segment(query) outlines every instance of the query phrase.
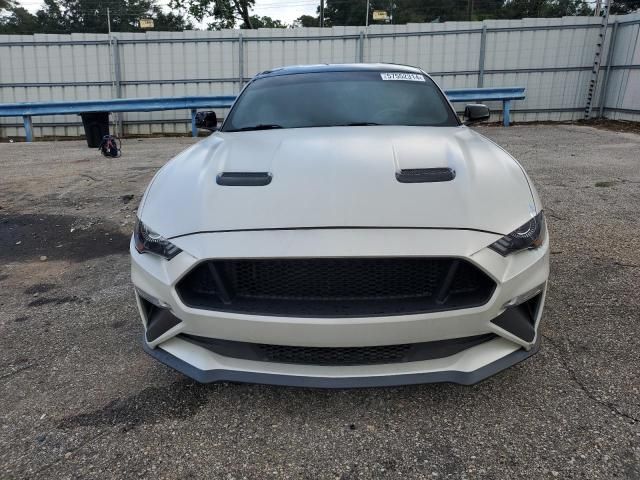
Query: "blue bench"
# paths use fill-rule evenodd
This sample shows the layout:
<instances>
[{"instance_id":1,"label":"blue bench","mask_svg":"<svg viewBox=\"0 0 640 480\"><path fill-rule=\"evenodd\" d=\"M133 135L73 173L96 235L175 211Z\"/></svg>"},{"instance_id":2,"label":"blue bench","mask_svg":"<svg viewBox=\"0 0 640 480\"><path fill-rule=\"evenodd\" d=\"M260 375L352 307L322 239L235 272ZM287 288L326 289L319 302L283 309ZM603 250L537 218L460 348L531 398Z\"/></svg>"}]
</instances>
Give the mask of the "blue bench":
<instances>
[{"instance_id":1,"label":"blue bench","mask_svg":"<svg viewBox=\"0 0 640 480\"><path fill-rule=\"evenodd\" d=\"M32 116L78 114L96 112L111 112L156 111L188 109L191 113L191 128L193 137L198 135L195 119L197 109L214 108L230 108L236 96L188 96L183 97L145 98L76 101L0 104L0 117L22 117L24 125L27 142L33 142ZM511 101L525 98L525 87L508 87L506 88L487 88L453 89L444 91L451 102L496 101L503 101L503 120L504 126L509 126Z\"/></svg>"}]
</instances>

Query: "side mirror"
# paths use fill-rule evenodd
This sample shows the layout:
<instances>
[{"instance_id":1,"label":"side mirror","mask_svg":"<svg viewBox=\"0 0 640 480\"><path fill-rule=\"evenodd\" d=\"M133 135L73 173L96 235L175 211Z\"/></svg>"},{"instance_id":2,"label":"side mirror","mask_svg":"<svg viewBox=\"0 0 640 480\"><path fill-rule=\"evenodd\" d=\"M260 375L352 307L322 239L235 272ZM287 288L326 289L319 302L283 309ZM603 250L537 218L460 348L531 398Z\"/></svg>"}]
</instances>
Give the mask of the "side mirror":
<instances>
[{"instance_id":1,"label":"side mirror","mask_svg":"<svg viewBox=\"0 0 640 480\"><path fill-rule=\"evenodd\" d=\"M201 112L197 112L195 118L196 127L200 129L206 129L214 132L217 128L217 119L216 115L214 111L203 111Z\"/></svg>"},{"instance_id":2,"label":"side mirror","mask_svg":"<svg viewBox=\"0 0 640 480\"><path fill-rule=\"evenodd\" d=\"M481 104L470 104L466 106L464 112L465 125L488 120L490 116L489 108L485 105Z\"/></svg>"}]
</instances>

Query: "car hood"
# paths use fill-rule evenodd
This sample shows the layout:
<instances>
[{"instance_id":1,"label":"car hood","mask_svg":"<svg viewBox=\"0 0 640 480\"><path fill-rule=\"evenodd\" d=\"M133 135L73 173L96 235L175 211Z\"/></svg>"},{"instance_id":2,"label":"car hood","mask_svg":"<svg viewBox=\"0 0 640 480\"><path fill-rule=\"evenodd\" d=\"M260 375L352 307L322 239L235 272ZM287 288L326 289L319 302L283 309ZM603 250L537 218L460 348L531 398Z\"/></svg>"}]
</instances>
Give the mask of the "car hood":
<instances>
[{"instance_id":1,"label":"car hood","mask_svg":"<svg viewBox=\"0 0 640 480\"><path fill-rule=\"evenodd\" d=\"M144 197L139 214L148 226L168 238L198 232L255 229L277 229L315 227L390 227L471 229L507 234L528 220L536 209L534 194L520 165L502 149L481 135L466 127L367 126L287 129L231 133L217 132L178 155L158 172ZM400 183L395 174L402 169L416 169L446 167L456 170L452 181L424 183ZM269 172L273 178L270 184L262 186L225 186L216 184L216 176L224 172Z\"/></svg>"}]
</instances>

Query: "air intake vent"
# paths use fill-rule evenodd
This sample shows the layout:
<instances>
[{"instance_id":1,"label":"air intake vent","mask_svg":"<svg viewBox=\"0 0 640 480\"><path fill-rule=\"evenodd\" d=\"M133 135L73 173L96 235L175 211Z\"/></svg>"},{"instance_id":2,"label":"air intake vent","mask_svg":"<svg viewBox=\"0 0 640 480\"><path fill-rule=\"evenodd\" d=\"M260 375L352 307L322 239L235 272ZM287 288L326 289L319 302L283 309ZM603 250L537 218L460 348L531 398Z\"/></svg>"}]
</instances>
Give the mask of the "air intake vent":
<instances>
[{"instance_id":1,"label":"air intake vent","mask_svg":"<svg viewBox=\"0 0 640 480\"><path fill-rule=\"evenodd\" d=\"M420 343L357 347L312 347L259 344L215 339L184 334L178 335L183 339L223 356L254 361L295 364L335 366L383 364L399 363L428 360L450 356L496 338L495 334L491 334Z\"/></svg>"},{"instance_id":2,"label":"air intake vent","mask_svg":"<svg viewBox=\"0 0 640 480\"><path fill-rule=\"evenodd\" d=\"M465 308L482 305L488 301L496 284L477 267L461 259L420 257L387 257L383 258L324 258L211 260L200 263L179 282L177 290L184 303L194 308L262 315L316 317L347 317L408 314Z\"/></svg>"},{"instance_id":3,"label":"air intake vent","mask_svg":"<svg viewBox=\"0 0 640 480\"><path fill-rule=\"evenodd\" d=\"M229 186L264 186L271 183L272 177L270 173L266 172L224 172L216 176L216 181L218 185Z\"/></svg>"},{"instance_id":4,"label":"air intake vent","mask_svg":"<svg viewBox=\"0 0 640 480\"><path fill-rule=\"evenodd\" d=\"M402 183L418 183L441 182L450 181L454 179L456 175L455 171L450 168L428 168L424 169L404 169L396 173L397 180Z\"/></svg>"},{"instance_id":5,"label":"air intake vent","mask_svg":"<svg viewBox=\"0 0 640 480\"><path fill-rule=\"evenodd\" d=\"M526 342L533 342L536 332L535 327L535 323L542 294L539 294L534 297L521 304L507 308L502 314L490 321L510 333L520 338Z\"/></svg>"}]
</instances>

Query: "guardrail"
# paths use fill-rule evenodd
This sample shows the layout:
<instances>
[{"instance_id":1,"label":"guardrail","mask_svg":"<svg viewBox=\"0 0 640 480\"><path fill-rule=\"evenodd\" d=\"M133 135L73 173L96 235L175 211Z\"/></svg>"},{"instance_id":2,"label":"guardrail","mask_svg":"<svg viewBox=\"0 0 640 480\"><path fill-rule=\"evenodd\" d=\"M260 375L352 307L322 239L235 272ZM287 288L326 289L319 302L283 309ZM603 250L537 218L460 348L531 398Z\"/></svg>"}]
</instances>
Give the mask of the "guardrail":
<instances>
[{"instance_id":1,"label":"guardrail","mask_svg":"<svg viewBox=\"0 0 640 480\"><path fill-rule=\"evenodd\" d=\"M45 102L0 104L0 117L22 117L24 125L27 142L33 142L33 127L32 116L53 115L78 114L96 112L112 112L155 111L188 109L191 113L191 122L192 134L195 138L198 134L195 119L197 109L208 108L230 108L236 96L191 96L185 97L145 98L56 102ZM445 93L451 102L489 101L503 101L503 126L509 126L511 101L525 99L525 87L507 87L505 88L478 88L445 90Z\"/></svg>"},{"instance_id":2,"label":"guardrail","mask_svg":"<svg viewBox=\"0 0 640 480\"><path fill-rule=\"evenodd\" d=\"M444 92L452 103L459 102L484 101L502 101L503 105L503 126L508 127L510 123L510 116L511 102L514 100L520 100L525 99L525 87L497 87L495 88L480 88L458 89L448 89Z\"/></svg>"},{"instance_id":3,"label":"guardrail","mask_svg":"<svg viewBox=\"0 0 640 480\"><path fill-rule=\"evenodd\" d=\"M28 103L0 104L0 117L18 116L23 118L27 142L31 142L33 138L32 116L78 114L96 112L110 112L155 111L187 109L191 111L192 136L197 136L198 131L195 125L195 116L197 109L208 108L227 108L235 101L236 96L191 96L187 97L144 98L124 99L98 100L60 102L40 102Z\"/></svg>"}]
</instances>

